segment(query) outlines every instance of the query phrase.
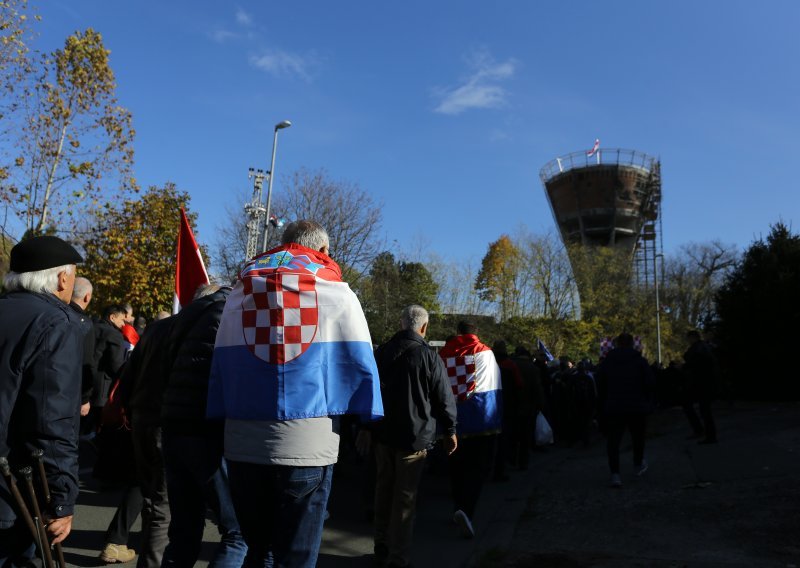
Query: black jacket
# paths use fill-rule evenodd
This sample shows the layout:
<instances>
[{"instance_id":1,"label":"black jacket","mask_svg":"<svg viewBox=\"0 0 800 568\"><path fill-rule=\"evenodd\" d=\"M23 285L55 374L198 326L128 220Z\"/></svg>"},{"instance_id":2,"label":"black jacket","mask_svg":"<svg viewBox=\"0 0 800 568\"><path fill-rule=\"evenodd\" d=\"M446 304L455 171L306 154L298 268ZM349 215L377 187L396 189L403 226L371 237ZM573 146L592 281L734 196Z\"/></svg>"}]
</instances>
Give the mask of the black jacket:
<instances>
[{"instance_id":1,"label":"black jacket","mask_svg":"<svg viewBox=\"0 0 800 568\"><path fill-rule=\"evenodd\" d=\"M79 320L74 311L53 295L16 291L0 298L0 455L7 457L13 470L31 464L31 452L35 449L43 449L45 467L52 498L50 514L60 517L72 514L78 491L78 436L83 338ZM4 481L0 478L0 529L10 527L16 517L15 508Z\"/></svg>"},{"instance_id":2,"label":"black jacket","mask_svg":"<svg viewBox=\"0 0 800 568\"><path fill-rule=\"evenodd\" d=\"M124 365L127 351L125 345L125 340L120 330L104 318L95 322L95 344L94 357L95 371L94 390L91 402L93 407L100 408L106 404L112 383L118 378Z\"/></svg>"},{"instance_id":3,"label":"black jacket","mask_svg":"<svg viewBox=\"0 0 800 568\"><path fill-rule=\"evenodd\" d=\"M223 288L218 291L194 301L176 316L168 341L168 357L171 363L161 409L162 429L165 433L194 436L204 436L211 433L221 433L221 423L206 421L206 414L208 384L215 341L225 303L231 289Z\"/></svg>"},{"instance_id":4,"label":"black jacket","mask_svg":"<svg viewBox=\"0 0 800 568\"><path fill-rule=\"evenodd\" d=\"M652 370L643 356L633 348L615 348L606 357L599 367L597 377L597 383L600 402L599 407L604 414L649 413L653 410L655 380Z\"/></svg>"},{"instance_id":5,"label":"black jacket","mask_svg":"<svg viewBox=\"0 0 800 568\"><path fill-rule=\"evenodd\" d=\"M511 358L516 364L522 377L523 385L522 399L518 402L519 416L521 418L535 419L538 413L542 411L544 406L544 396L541 375L539 368L529 356L523 355L516 355Z\"/></svg>"},{"instance_id":6,"label":"black jacket","mask_svg":"<svg viewBox=\"0 0 800 568\"><path fill-rule=\"evenodd\" d=\"M84 309L74 302L70 302L69 306L74 310L80 320L80 324L84 334L82 368L81 405L90 402L94 391L94 380L96 373L96 368L94 359L95 339L95 335L94 324L90 316L85 313Z\"/></svg>"},{"instance_id":7,"label":"black jacket","mask_svg":"<svg viewBox=\"0 0 800 568\"><path fill-rule=\"evenodd\" d=\"M149 323L131 354L122 373L121 382L121 400L131 418L133 427L160 426L162 401L169 371L167 352L167 342L175 319L175 316Z\"/></svg>"},{"instance_id":8,"label":"black jacket","mask_svg":"<svg viewBox=\"0 0 800 568\"><path fill-rule=\"evenodd\" d=\"M449 435L455 434L457 415L455 401L443 361L428 345L420 335L410 330L404 330L397 333L391 340L379 347L375 354L381 382L381 392L385 414L384 418L373 426L377 441L393 448L415 452L432 447L436 437L437 421L442 431Z\"/></svg>"},{"instance_id":9,"label":"black jacket","mask_svg":"<svg viewBox=\"0 0 800 568\"><path fill-rule=\"evenodd\" d=\"M686 376L689 393L694 400L712 400L718 392L719 372L717 363L709 344L703 341L695 341L684 354L685 363L683 370Z\"/></svg>"}]
</instances>

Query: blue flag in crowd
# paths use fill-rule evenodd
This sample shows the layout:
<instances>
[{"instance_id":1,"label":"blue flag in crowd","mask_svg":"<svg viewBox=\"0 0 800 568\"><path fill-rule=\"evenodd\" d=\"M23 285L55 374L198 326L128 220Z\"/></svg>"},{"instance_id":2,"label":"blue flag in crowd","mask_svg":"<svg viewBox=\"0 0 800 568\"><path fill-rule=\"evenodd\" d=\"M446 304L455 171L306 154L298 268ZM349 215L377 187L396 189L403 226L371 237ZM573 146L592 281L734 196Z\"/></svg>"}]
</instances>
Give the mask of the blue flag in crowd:
<instances>
[{"instance_id":1,"label":"blue flag in crowd","mask_svg":"<svg viewBox=\"0 0 800 568\"><path fill-rule=\"evenodd\" d=\"M537 348L540 352L544 354L548 362L554 360L554 357L549 351L545 345L541 340L537 338Z\"/></svg>"}]
</instances>

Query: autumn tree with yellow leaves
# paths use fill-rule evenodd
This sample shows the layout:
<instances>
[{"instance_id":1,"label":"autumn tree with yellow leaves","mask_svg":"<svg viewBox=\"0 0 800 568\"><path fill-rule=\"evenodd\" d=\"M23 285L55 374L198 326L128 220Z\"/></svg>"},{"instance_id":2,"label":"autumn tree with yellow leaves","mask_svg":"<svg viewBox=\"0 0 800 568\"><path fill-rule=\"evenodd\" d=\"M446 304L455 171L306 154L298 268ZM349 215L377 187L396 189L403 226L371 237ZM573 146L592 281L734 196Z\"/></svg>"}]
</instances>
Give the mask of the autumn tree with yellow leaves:
<instances>
[{"instance_id":1,"label":"autumn tree with yellow leaves","mask_svg":"<svg viewBox=\"0 0 800 568\"><path fill-rule=\"evenodd\" d=\"M128 200L118 207L111 207L97 215L97 223L84 242L86 263L80 267L80 274L87 277L94 284L94 311L100 311L103 306L113 303L129 302L138 312L149 318L163 310L170 311L173 301L176 249L181 207L186 209L190 224L194 226L197 214L188 213L189 194L178 190L173 184L168 183L163 187L152 187L135 199Z\"/></svg>"},{"instance_id":2,"label":"autumn tree with yellow leaves","mask_svg":"<svg viewBox=\"0 0 800 568\"><path fill-rule=\"evenodd\" d=\"M486 301L498 303L500 320L504 321L511 317L521 315L521 305L519 300L521 295L520 277L522 273L522 254L519 248L508 235L502 235L498 240L490 244L487 252L482 261L482 265L475 282L475 289L478 293L480 298Z\"/></svg>"},{"instance_id":3,"label":"autumn tree with yellow leaves","mask_svg":"<svg viewBox=\"0 0 800 568\"><path fill-rule=\"evenodd\" d=\"M0 198L9 204L21 222L27 235L41 234L58 223L63 231L76 228L76 218L110 205L113 199L129 197L129 191L137 189L132 173L134 132L129 111L118 105L115 94L116 82L101 35L90 28L67 37L63 48L41 57L26 76L31 86L24 91L24 112L11 143L13 159L5 171L6 178L0 187ZM65 217L72 219L67 228L61 222Z\"/></svg>"}]
</instances>

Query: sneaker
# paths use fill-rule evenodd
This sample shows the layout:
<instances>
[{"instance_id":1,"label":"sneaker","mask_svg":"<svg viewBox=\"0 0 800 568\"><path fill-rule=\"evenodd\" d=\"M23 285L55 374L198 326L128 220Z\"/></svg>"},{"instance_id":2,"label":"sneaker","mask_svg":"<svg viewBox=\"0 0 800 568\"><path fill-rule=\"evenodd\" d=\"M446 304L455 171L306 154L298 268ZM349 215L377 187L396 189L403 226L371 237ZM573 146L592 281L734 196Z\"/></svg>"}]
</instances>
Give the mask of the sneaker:
<instances>
[{"instance_id":1,"label":"sneaker","mask_svg":"<svg viewBox=\"0 0 800 568\"><path fill-rule=\"evenodd\" d=\"M636 474L637 476L641 476L648 470L649 466L647 461L643 460L641 464L637 468Z\"/></svg>"},{"instance_id":2,"label":"sneaker","mask_svg":"<svg viewBox=\"0 0 800 568\"><path fill-rule=\"evenodd\" d=\"M125 563L134 559L136 555L135 551L133 549L129 549L126 545L118 544L108 543L98 557L105 563Z\"/></svg>"},{"instance_id":3,"label":"sneaker","mask_svg":"<svg viewBox=\"0 0 800 568\"><path fill-rule=\"evenodd\" d=\"M457 510L454 514L453 518L454 522L458 525L461 532L463 536L470 539L474 537L475 533L471 522L468 516L461 510Z\"/></svg>"},{"instance_id":4,"label":"sneaker","mask_svg":"<svg viewBox=\"0 0 800 568\"><path fill-rule=\"evenodd\" d=\"M610 483L611 487L617 488L622 486L622 482L620 474L611 474L611 481Z\"/></svg>"}]
</instances>

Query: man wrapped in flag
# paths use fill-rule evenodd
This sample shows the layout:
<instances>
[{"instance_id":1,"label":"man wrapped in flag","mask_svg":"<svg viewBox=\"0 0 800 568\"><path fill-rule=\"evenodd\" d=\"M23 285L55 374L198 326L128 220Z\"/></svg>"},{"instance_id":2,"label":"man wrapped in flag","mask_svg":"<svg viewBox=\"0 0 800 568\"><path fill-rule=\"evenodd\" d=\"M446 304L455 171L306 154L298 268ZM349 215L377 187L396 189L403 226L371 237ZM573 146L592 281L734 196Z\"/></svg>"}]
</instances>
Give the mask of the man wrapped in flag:
<instances>
[{"instance_id":1,"label":"man wrapped in flag","mask_svg":"<svg viewBox=\"0 0 800 568\"><path fill-rule=\"evenodd\" d=\"M340 414L357 414L369 420L383 416L379 382L367 324L357 297L341 279L340 267L328 256L329 238L324 229L315 222L304 220L289 224L283 232L282 244L247 263L226 303L215 344L208 398L208 418L225 418L225 456L228 460L232 499L248 550L246 565L263 565L269 555L276 566L313 567L317 560L333 467L338 457Z\"/></svg>"},{"instance_id":2,"label":"man wrapped in flag","mask_svg":"<svg viewBox=\"0 0 800 568\"><path fill-rule=\"evenodd\" d=\"M454 519L465 537L474 538L474 529L471 522L487 470L487 466L491 464L496 435L501 431L502 411L501 372L494 355L490 348L477 338L477 326L468 322L459 322L457 330L459 335L447 342L439 353L445 363L456 401L458 448L449 458L451 487L454 501Z\"/></svg>"}]
</instances>

